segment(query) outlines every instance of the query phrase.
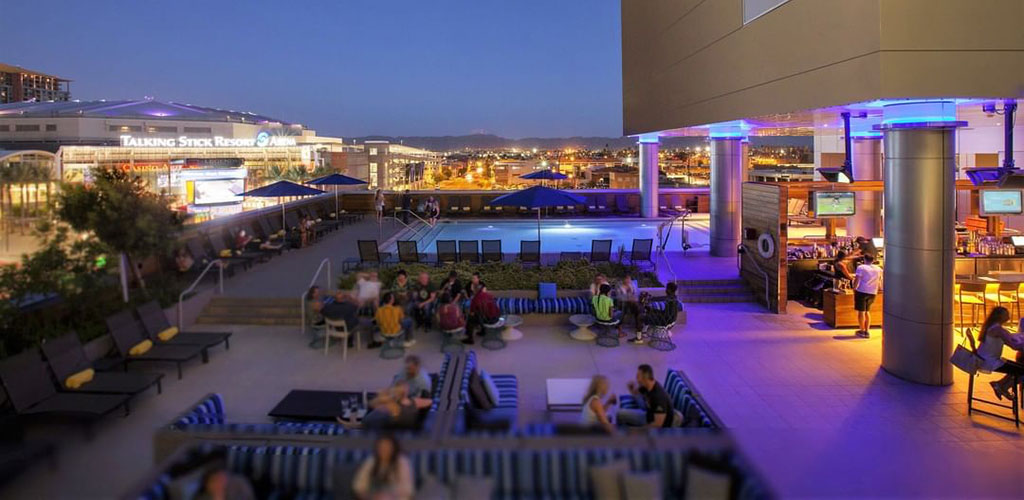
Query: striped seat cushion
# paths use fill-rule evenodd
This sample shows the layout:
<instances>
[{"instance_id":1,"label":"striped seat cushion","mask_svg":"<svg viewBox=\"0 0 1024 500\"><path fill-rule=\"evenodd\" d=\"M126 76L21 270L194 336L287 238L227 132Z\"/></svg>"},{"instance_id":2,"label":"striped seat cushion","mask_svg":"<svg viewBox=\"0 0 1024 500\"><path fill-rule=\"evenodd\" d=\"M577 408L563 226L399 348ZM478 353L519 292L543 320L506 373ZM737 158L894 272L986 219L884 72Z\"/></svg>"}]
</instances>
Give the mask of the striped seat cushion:
<instances>
[{"instance_id":1,"label":"striped seat cushion","mask_svg":"<svg viewBox=\"0 0 1024 500\"><path fill-rule=\"evenodd\" d=\"M591 305L588 299L581 297L563 297L551 299L541 299L536 301L536 312L544 314L589 314L591 311Z\"/></svg>"},{"instance_id":2,"label":"striped seat cushion","mask_svg":"<svg viewBox=\"0 0 1024 500\"><path fill-rule=\"evenodd\" d=\"M498 389L499 401L495 408L518 408L518 382L515 375L501 374L502 375L494 374L491 377Z\"/></svg>"},{"instance_id":3,"label":"striped seat cushion","mask_svg":"<svg viewBox=\"0 0 1024 500\"><path fill-rule=\"evenodd\" d=\"M648 304L651 309L660 310L665 310L666 301L662 300L653 300ZM681 310L683 306L682 302L677 300Z\"/></svg>"},{"instance_id":4,"label":"striped seat cushion","mask_svg":"<svg viewBox=\"0 0 1024 500\"><path fill-rule=\"evenodd\" d=\"M180 416L174 424L176 426L181 426L193 424L225 424L225 419L223 398L218 394L214 393L202 400L193 407Z\"/></svg>"},{"instance_id":5,"label":"striped seat cushion","mask_svg":"<svg viewBox=\"0 0 1024 500\"><path fill-rule=\"evenodd\" d=\"M515 298L504 297L495 299L499 310L504 314L510 314L521 315L535 312L536 304L536 300L527 298Z\"/></svg>"}]
</instances>

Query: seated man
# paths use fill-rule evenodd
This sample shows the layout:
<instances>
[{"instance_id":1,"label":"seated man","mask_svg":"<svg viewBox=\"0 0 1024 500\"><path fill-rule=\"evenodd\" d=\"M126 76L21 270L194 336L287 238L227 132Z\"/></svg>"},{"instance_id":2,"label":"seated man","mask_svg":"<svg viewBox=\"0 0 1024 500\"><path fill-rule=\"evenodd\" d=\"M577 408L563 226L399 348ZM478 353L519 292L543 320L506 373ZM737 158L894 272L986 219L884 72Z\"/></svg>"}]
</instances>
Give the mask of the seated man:
<instances>
[{"instance_id":1,"label":"seated man","mask_svg":"<svg viewBox=\"0 0 1024 500\"><path fill-rule=\"evenodd\" d=\"M628 382L628 388L641 409L621 409L617 412L616 421L620 425L635 427L658 428L665 428L672 427L676 418L672 402L664 388L655 380L652 366L643 363L637 368L636 381Z\"/></svg>"},{"instance_id":2,"label":"seated man","mask_svg":"<svg viewBox=\"0 0 1024 500\"><path fill-rule=\"evenodd\" d=\"M348 429L416 429L419 425L419 416L420 410L429 408L434 403L431 399L415 397L409 394L409 387L406 382L400 380L390 388L382 391L369 403L369 411L363 418L361 422L356 422L354 414L348 421L337 416L336 421Z\"/></svg>"},{"instance_id":3,"label":"seated man","mask_svg":"<svg viewBox=\"0 0 1024 500\"><path fill-rule=\"evenodd\" d=\"M664 297L652 299L652 302L664 302L664 307L660 309L652 307L651 304L647 304L644 309L644 313L642 318L643 328L637 330L637 334L635 338L630 340L631 343L643 343L642 333L652 326L665 327L675 323L680 310L679 302L676 296L677 286L676 282L671 282L666 285Z\"/></svg>"},{"instance_id":4,"label":"seated man","mask_svg":"<svg viewBox=\"0 0 1024 500\"><path fill-rule=\"evenodd\" d=\"M622 330L621 323L621 311L614 310L614 303L610 296L611 286L609 283L603 283L599 286L598 293L591 299L596 321L599 323L608 325L615 324L618 329L618 337L624 337L625 335Z\"/></svg>"},{"instance_id":5,"label":"seated man","mask_svg":"<svg viewBox=\"0 0 1024 500\"><path fill-rule=\"evenodd\" d=\"M413 397L418 397L429 398L431 395L431 380L429 374L422 368L420 358L415 355L408 355L405 359L403 370L393 377L392 386L404 381L409 386L409 394Z\"/></svg>"},{"instance_id":6,"label":"seated man","mask_svg":"<svg viewBox=\"0 0 1024 500\"><path fill-rule=\"evenodd\" d=\"M380 334L386 339L394 338L403 335L405 340L403 344L406 348L412 346L415 342L412 336L412 322L410 318L406 318L403 309L395 304L395 297L393 293L389 292L384 294L381 305L375 314L375 318ZM369 347L374 348L379 347L381 343L376 341L370 343Z\"/></svg>"},{"instance_id":7,"label":"seated man","mask_svg":"<svg viewBox=\"0 0 1024 500\"><path fill-rule=\"evenodd\" d=\"M358 315L358 306L354 297L349 293L338 291L334 297L334 301L323 305L320 310L320 314L326 319L346 321L345 322L350 335L347 341L349 347L354 347L354 337L350 334L361 325Z\"/></svg>"},{"instance_id":8,"label":"seated man","mask_svg":"<svg viewBox=\"0 0 1024 500\"><path fill-rule=\"evenodd\" d=\"M470 309L470 320L471 328L467 329L467 338L463 342L467 344L473 344L473 330L482 330L483 325L493 324L500 318L501 314L494 296L489 293L485 283L480 282L478 290L471 300Z\"/></svg>"},{"instance_id":9,"label":"seated man","mask_svg":"<svg viewBox=\"0 0 1024 500\"><path fill-rule=\"evenodd\" d=\"M420 272L417 281L412 288L412 293L414 301L414 306L412 307L413 315L417 325L424 328L425 330L431 327L433 313L437 298L437 290L435 286L431 281L428 272Z\"/></svg>"},{"instance_id":10,"label":"seated man","mask_svg":"<svg viewBox=\"0 0 1024 500\"><path fill-rule=\"evenodd\" d=\"M408 280L407 272L403 269L399 269L396 274L395 281L392 285L390 291L395 294L396 304L404 309L408 315L411 315L411 285Z\"/></svg>"}]
</instances>

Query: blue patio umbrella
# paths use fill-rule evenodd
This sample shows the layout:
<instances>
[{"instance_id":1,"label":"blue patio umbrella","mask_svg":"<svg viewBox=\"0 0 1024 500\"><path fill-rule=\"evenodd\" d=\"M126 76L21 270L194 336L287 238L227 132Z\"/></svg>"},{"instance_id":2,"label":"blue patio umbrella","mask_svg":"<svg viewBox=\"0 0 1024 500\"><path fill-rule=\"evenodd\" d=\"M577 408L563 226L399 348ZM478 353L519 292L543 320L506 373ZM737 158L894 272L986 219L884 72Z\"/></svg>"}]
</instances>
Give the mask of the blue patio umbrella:
<instances>
[{"instance_id":1,"label":"blue patio umbrella","mask_svg":"<svg viewBox=\"0 0 1024 500\"><path fill-rule=\"evenodd\" d=\"M566 175L556 171L548 169L546 169L522 175L519 178L533 180L563 180L569 178Z\"/></svg>"},{"instance_id":2,"label":"blue patio umbrella","mask_svg":"<svg viewBox=\"0 0 1024 500\"><path fill-rule=\"evenodd\" d=\"M540 226L541 208L556 206L577 205L586 203L584 198L567 192L541 186L535 186L530 188L497 197L488 204L492 206L520 206L537 210L538 232L538 240L540 240Z\"/></svg>"},{"instance_id":3,"label":"blue patio umbrella","mask_svg":"<svg viewBox=\"0 0 1024 500\"><path fill-rule=\"evenodd\" d=\"M341 174L335 173L309 181L306 184L315 185L326 185L341 186L367 184L367 182L362 180ZM338 193L337 189L334 190L336 207L335 214L335 219L339 218L340 209Z\"/></svg>"},{"instance_id":4,"label":"blue patio umbrella","mask_svg":"<svg viewBox=\"0 0 1024 500\"><path fill-rule=\"evenodd\" d=\"M282 180L265 186L241 193L240 196L266 197L277 197L282 210L282 228L288 228L285 219L285 207L281 200L282 197L308 196L323 194L326 192L291 182Z\"/></svg>"}]
</instances>

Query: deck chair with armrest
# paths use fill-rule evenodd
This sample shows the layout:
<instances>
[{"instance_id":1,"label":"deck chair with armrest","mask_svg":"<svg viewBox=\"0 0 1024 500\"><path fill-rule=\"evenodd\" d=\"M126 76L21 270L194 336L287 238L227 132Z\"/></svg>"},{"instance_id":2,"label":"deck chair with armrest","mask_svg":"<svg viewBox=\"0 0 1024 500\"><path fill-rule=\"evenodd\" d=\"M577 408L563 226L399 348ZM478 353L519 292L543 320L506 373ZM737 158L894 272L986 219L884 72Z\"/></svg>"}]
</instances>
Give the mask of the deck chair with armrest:
<instances>
[{"instance_id":1,"label":"deck chair with armrest","mask_svg":"<svg viewBox=\"0 0 1024 500\"><path fill-rule=\"evenodd\" d=\"M254 238L253 242L254 246L265 252L271 252L277 255L282 255L284 250L284 241L265 231L258 220L254 220L249 224Z\"/></svg>"},{"instance_id":2,"label":"deck chair with armrest","mask_svg":"<svg viewBox=\"0 0 1024 500\"><path fill-rule=\"evenodd\" d=\"M449 263L454 263L458 261L458 254L456 240L437 240L435 243L437 258L437 264L438 266Z\"/></svg>"},{"instance_id":3,"label":"deck chair with armrest","mask_svg":"<svg viewBox=\"0 0 1024 500\"><path fill-rule=\"evenodd\" d=\"M520 249L519 260L521 264L534 264L539 266L541 263L540 244L540 240L522 240Z\"/></svg>"},{"instance_id":4,"label":"deck chair with armrest","mask_svg":"<svg viewBox=\"0 0 1024 500\"><path fill-rule=\"evenodd\" d=\"M60 337L49 339L42 346L42 350L63 392L86 393L100 393L136 395L155 385L158 393L162 393L162 373L123 372L107 372L95 370L75 332L71 332ZM71 376L91 368L95 371L91 380L74 389L67 388L66 382Z\"/></svg>"},{"instance_id":5,"label":"deck chair with armrest","mask_svg":"<svg viewBox=\"0 0 1024 500\"><path fill-rule=\"evenodd\" d=\"M503 256L501 240L481 240L482 250L482 258L483 262L503 262Z\"/></svg>"},{"instance_id":6,"label":"deck chair with armrest","mask_svg":"<svg viewBox=\"0 0 1024 500\"><path fill-rule=\"evenodd\" d=\"M681 195L677 194L673 194L671 197L671 203L670 207L677 212L682 212L686 210L683 200Z\"/></svg>"},{"instance_id":7,"label":"deck chair with armrest","mask_svg":"<svg viewBox=\"0 0 1024 500\"><path fill-rule=\"evenodd\" d=\"M403 240L397 242L398 256L400 263L407 264L425 263L424 255L419 253L416 240Z\"/></svg>"},{"instance_id":8,"label":"deck chair with armrest","mask_svg":"<svg viewBox=\"0 0 1024 500\"><path fill-rule=\"evenodd\" d=\"M654 266L652 255L653 239L633 239L631 250L626 257L630 264L635 265L639 262L646 262L653 266Z\"/></svg>"},{"instance_id":9,"label":"deck chair with armrest","mask_svg":"<svg viewBox=\"0 0 1024 500\"><path fill-rule=\"evenodd\" d=\"M122 394L98 394L58 392L37 349L29 349L19 354L0 361L0 380L16 414L20 417L62 417L90 423L112 412L118 408L123 408L127 416L129 412L128 402L129 396Z\"/></svg>"},{"instance_id":10,"label":"deck chair with armrest","mask_svg":"<svg viewBox=\"0 0 1024 500\"><path fill-rule=\"evenodd\" d=\"M223 260L231 260L241 263L245 269L252 267L257 260L264 257L260 254L255 254L251 252L237 251L229 248L225 242L222 234L208 234L207 238L214 253L217 257Z\"/></svg>"},{"instance_id":11,"label":"deck chair with armrest","mask_svg":"<svg viewBox=\"0 0 1024 500\"><path fill-rule=\"evenodd\" d=\"M592 240L592 246L589 258L591 263L610 262L612 249L612 240L608 239L603 239L601 240Z\"/></svg>"},{"instance_id":12,"label":"deck chair with armrest","mask_svg":"<svg viewBox=\"0 0 1024 500\"><path fill-rule=\"evenodd\" d=\"M269 261L275 255L280 255L283 250L283 244L278 243L269 243L265 244L266 240L259 231L253 231L254 228L248 228L248 235L252 238L250 242L241 249L236 249L242 251L244 255L250 255L255 257L259 261ZM243 226L239 226L230 229L223 234L229 247L236 248L235 241L240 230L247 229Z\"/></svg>"},{"instance_id":13,"label":"deck chair with armrest","mask_svg":"<svg viewBox=\"0 0 1024 500\"><path fill-rule=\"evenodd\" d=\"M157 301L153 300L136 308L137 313L149 338L158 344L167 344L160 337L161 332L167 335L172 328L178 332L172 336L171 342L200 345L208 348L223 344L226 350L230 349L230 338L233 332L212 332L178 331L178 327L171 325Z\"/></svg>"},{"instance_id":14,"label":"deck chair with armrest","mask_svg":"<svg viewBox=\"0 0 1024 500\"><path fill-rule=\"evenodd\" d=\"M466 262L477 263L480 261L479 242L476 240L460 240L458 243L459 256L458 257L459 262Z\"/></svg>"},{"instance_id":15,"label":"deck chair with armrest","mask_svg":"<svg viewBox=\"0 0 1024 500\"><path fill-rule=\"evenodd\" d=\"M229 258L220 258L207 251L199 237L194 237L186 240L186 248L192 256L196 264L196 273L201 272L211 261L220 259L223 264L225 272L231 277L237 268L244 267L243 261Z\"/></svg>"},{"instance_id":16,"label":"deck chair with armrest","mask_svg":"<svg viewBox=\"0 0 1024 500\"><path fill-rule=\"evenodd\" d=\"M391 257L390 252L380 252L377 240L357 240L357 247L359 254L359 259L349 258L343 262L343 270L362 265L369 265L379 268L385 266Z\"/></svg>"},{"instance_id":17,"label":"deck chair with armrest","mask_svg":"<svg viewBox=\"0 0 1024 500\"><path fill-rule=\"evenodd\" d=\"M328 228L328 231L339 229L344 225L344 222L338 218L332 217L332 212L334 212L334 204L329 202L330 206L326 203L322 203L318 205L314 205L312 208L313 212L320 218L322 223Z\"/></svg>"},{"instance_id":18,"label":"deck chair with armrest","mask_svg":"<svg viewBox=\"0 0 1024 500\"><path fill-rule=\"evenodd\" d=\"M617 213L622 214L634 214L633 210L629 206L627 195L621 194L616 194L615 197L615 209Z\"/></svg>"},{"instance_id":19,"label":"deck chair with armrest","mask_svg":"<svg viewBox=\"0 0 1024 500\"><path fill-rule=\"evenodd\" d=\"M449 196L447 199L447 213L451 215L452 214L457 214L460 210L460 202L458 197L453 196Z\"/></svg>"},{"instance_id":20,"label":"deck chair with armrest","mask_svg":"<svg viewBox=\"0 0 1024 500\"><path fill-rule=\"evenodd\" d=\"M469 215L472 211L472 197L468 196L464 196L461 200L461 213Z\"/></svg>"},{"instance_id":21,"label":"deck chair with armrest","mask_svg":"<svg viewBox=\"0 0 1024 500\"><path fill-rule=\"evenodd\" d=\"M201 356L203 362L207 362L206 350L203 346L194 344L162 345L153 344L149 349L137 354L131 353L132 349L145 341L152 342L148 337L141 323L132 316L131 311L127 310L106 318L106 323L125 368L131 363L143 362L152 363L174 363L177 368L178 379L182 379L182 365L186 362Z\"/></svg>"},{"instance_id":22,"label":"deck chair with armrest","mask_svg":"<svg viewBox=\"0 0 1024 500\"><path fill-rule=\"evenodd\" d=\"M314 222L310 229L313 233L315 238L318 239L322 237L328 233L330 229L329 225L324 223L321 217L312 210L312 207L304 206L298 209L300 214Z\"/></svg>"}]
</instances>

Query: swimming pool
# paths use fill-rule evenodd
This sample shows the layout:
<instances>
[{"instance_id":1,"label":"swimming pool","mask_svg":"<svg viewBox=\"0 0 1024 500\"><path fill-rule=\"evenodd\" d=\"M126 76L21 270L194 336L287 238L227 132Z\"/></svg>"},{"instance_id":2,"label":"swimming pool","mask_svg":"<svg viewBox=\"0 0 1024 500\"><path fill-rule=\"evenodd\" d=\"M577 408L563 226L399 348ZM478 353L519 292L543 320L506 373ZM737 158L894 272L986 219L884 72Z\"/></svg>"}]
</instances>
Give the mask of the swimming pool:
<instances>
[{"instance_id":1,"label":"swimming pool","mask_svg":"<svg viewBox=\"0 0 1024 500\"><path fill-rule=\"evenodd\" d=\"M659 220L622 219L607 218L603 219L566 219L551 218L541 221L541 253L586 252L591 251L591 241L597 239L611 239L613 251L617 251L620 245L629 250L633 239L651 238L658 245L658 226L665 221ZM537 221L528 219L513 220L443 220L434 227L413 238L417 240L420 253L436 254L436 240L501 240L503 253L515 253L519 251L521 240L537 240ZM706 245L709 241L707 216L687 219L686 226L690 244L695 246ZM668 251L681 251L681 223L676 222L669 237Z\"/></svg>"}]
</instances>

